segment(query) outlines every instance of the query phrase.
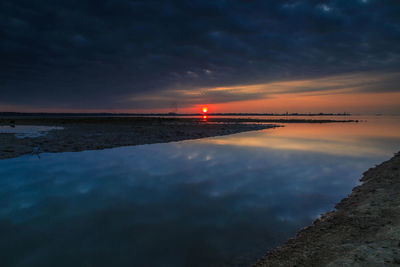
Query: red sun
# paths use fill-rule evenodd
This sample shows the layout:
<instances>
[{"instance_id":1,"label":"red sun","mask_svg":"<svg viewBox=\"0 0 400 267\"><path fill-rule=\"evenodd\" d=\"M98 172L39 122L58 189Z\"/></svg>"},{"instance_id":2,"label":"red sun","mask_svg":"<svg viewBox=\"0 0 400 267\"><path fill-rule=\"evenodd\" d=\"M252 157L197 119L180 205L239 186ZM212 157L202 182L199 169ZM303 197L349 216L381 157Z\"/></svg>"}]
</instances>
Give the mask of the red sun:
<instances>
[{"instance_id":1,"label":"red sun","mask_svg":"<svg viewBox=\"0 0 400 267\"><path fill-rule=\"evenodd\" d=\"M208 112L208 108L207 107L203 107L202 109L203 113L207 113Z\"/></svg>"}]
</instances>

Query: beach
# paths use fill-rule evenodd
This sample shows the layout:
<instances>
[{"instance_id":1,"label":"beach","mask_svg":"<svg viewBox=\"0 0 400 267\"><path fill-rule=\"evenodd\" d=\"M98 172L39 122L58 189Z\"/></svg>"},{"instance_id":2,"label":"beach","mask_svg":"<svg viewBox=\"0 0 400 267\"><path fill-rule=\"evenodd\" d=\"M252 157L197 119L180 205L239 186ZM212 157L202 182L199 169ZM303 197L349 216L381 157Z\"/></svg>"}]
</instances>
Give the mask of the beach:
<instances>
[{"instance_id":1,"label":"beach","mask_svg":"<svg viewBox=\"0 0 400 267\"><path fill-rule=\"evenodd\" d=\"M354 188L349 196L335 206L336 210L324 214L310 226L303 229L293 238L288 240L284 245L268 252L265 257L255 264L255 266L376 266L400 266L400 200L399 196L400 186L400 153L397 153L393 158L365 172L361 180L363 184Z\"/></svg>"}]
</instances>

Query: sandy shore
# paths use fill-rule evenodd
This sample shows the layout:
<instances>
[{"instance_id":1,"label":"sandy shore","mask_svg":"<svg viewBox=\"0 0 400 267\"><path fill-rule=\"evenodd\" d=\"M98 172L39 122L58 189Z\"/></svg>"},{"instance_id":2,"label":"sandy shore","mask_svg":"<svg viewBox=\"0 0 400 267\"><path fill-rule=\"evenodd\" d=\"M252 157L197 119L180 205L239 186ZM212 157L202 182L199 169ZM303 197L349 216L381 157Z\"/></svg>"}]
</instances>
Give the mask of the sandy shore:
<instances>
[{"instance_id":1,"label":"sandy shore","mask_svg":"<svg viewBox=\"0 0 400 267\"><path fill-rule=\"evenodd\" d=\"M354 188L351 194L336 205L336 211L328 212L310 226L301 230L295 238L289 240L282 246L268 252L255 266L381 266L400 266L400 151L391 159L365 172L361 180L363 184Z\"/></svg>"},{"instance_id":2,"label":"sandy shore","mask_svg":"<svg viewBox=\"0 0 400 267\"><path fill-rule=\"evenodd\" d=\"M7 117L2 117L0 121L0 125L34 125L63 127L63 130L52 130L43 136L32 138L18 138L12 133L0 133L0 159L11 158L26 154L41 152L62 152L91 150L125 146L177 141L224 135L276 127L276 124L265 124L271 122L297 122L318 123L341 122L354 122L352 121L317 120L301 120L297 119L277 120L240 119L228 118L210 119L206 121L193 118L165 118L143 117Z\"/></svg>"}]
</instances>

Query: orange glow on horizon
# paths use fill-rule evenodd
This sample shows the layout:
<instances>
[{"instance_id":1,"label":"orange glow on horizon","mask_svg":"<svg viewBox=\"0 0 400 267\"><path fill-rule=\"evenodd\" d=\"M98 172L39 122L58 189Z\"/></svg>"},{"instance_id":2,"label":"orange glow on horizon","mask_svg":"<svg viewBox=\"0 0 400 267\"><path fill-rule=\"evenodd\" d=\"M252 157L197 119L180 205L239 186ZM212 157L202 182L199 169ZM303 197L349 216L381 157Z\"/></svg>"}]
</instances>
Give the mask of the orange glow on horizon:
<instances>
[{"instance_id":1,"label":"orange glow on horizon","mask_svg":"<svg viewBox=\"0 0 400 267\"><path fill-rule=\"evenodd\" d=\"M333 113L348 112L353 114L360 113L370 114L381 113L394 114L400 111L400 92L391 92L389 93L364 93L342 94L333 94L311 95L304 93L282 94L276 94L264 99L249 100L235 101L223 103L217 103L213 104L213 110L224 113L256 112L263 113L291 113L295 112L302 113L316 113L323 112L327 113L331 112ZM184 109L182 112L195 112L196 107Z\"/></svg>"},{"instance_id":2,"label":"orange glow on horizon","mask_svg":"<svg viewBox=\"0 0 400 267\"><path fill-rule=\"evenodd\" d=\"M368 124L364 121L357 123L329 124L315 124L311 127L306 124L285 124L285 127L266 130L266 134L257 134L251 133L238 136L226 136L222 138L218 137L210 139L204 139L200 142L228 146L235 146L279 149L300 150L312 151L326 154L359 156L360 152L366 155L368 154L389 156L385 150L379 147L369 146L371 138L399 138L400 122L397 117L384 117L366 116L361 118L368 121Z\"/></svg>"},{"instance_id":3,"label":"orange glow on horizon","mask_svg":"<svg viewBox=\"0 0 400 267\"><path fill-rule=\"evenodd\" d=\"M91 109L82 104L73 108L66 105L62 108L56 107L38 107L34 105L14 105L6 104L0 101L0 111L17 112L50 112L59 113L66 112L83 113L87 112L94 113L156 113L197 114L201 116L210 114L208 110L212 110L212 114L225 113L277 113L281 114L290 113L340 113L347 112L353 114L369 114L400 115L400 93L388 87L394 85L399 76L400 72L384 73L365 72L330 76L313 79L274 81L263 83L246 85L246 84L227 86L196 88L171 88L156 95L152 94L134 95L119 99L109 108L101 108ZM142 108L135 108L136 104L143 102ZM377 89L383 88L381 92ZM179 103L179 106L172 103Z\"/></svg>"}]
</instances>

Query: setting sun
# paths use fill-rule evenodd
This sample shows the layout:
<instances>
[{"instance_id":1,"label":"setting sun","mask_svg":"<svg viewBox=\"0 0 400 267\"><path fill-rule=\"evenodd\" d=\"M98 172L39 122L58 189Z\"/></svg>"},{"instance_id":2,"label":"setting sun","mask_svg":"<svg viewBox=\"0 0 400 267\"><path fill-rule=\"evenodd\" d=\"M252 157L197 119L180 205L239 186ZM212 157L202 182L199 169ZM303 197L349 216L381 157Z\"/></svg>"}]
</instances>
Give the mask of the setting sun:
<instances>
[{"instance_id":1,"label":"setting sun","mask_svg":"<svg viewBox=\"0 0 400 267\"><path fill-rule=\"evenodd\" d=\"M203 113L207 113L208 112L208 108L207 107L203 107L202 109Z\"/></svg>"}]
</instances>

